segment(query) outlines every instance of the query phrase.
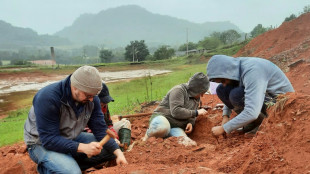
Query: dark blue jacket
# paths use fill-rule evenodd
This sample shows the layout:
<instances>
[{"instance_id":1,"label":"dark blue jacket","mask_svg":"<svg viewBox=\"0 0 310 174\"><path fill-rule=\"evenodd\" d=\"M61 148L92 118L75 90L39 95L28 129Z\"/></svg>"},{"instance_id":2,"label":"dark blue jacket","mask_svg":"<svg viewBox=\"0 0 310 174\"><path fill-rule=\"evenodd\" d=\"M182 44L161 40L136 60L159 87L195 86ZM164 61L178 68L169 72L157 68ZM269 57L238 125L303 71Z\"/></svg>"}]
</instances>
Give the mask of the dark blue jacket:
<instances>
[{"instance_id":1,"label":"dark blue jacket","mask_svg":"<svg viewBox=\"0 0 310 174\"><path fill-rule=\"evenodd\" d=\"M98 96L95 96L93 102L89 102L84 104L80 104L76 105L72 98L70 83L70 75L66 79L47 86L38 91L33 100L33 105L29 113L24 126L24 138L27 145L36 144L42 144L47 149L53 151L64 153L76 154L79 143L74 140L83 130L87 124L92 131L97 140L100 141L106 134L107 126L104 120L104 116L101 110ZM119 147L113 139L110 139L103 147L112 153Z\"/></svg>"}]
</instances>

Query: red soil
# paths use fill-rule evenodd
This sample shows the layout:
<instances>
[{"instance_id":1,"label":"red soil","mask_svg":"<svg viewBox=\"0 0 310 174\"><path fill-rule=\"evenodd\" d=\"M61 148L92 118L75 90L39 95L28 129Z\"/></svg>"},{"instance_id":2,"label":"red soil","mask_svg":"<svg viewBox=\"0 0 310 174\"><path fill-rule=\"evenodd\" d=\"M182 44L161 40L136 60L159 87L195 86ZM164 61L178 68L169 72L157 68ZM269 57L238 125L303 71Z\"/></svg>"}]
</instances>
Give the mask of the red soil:
<instances>
[{"instance_id":1,"label":"red soil","mask_svg":"<svg viewBox=\"0 0 310 174\"><path fill-rule=\"evenodd\" d=\"M189 136L199 144L195 147L185 147L176 143L176 138L160 139L150 138L146 143L140 140L145 134L148 124L149 117L131 118L132 126L132 142L134 146L130 152L124 152L129 164L125 166L115 166L93 171L92 173L197 173L310 173L310 121L309 117L310 107L310 96L309 83L310 77L309 62L310 52L309 48L310 40L310 14L305 14L290 22L285 23L278 28L268 32L254 39L235 56L253 56L266 58L274 62L284 70L295 88L296 92L279 97L277 104L268 109L269 117L265 119L256 135L246 135L233 132L225 139L221 137L217 141L211 134L211 128L215 125L219 125L221 121L221 110L210 110L208 116L202 117L198 117L196 123L193 133ZM28 156L23 143L0 148L0 173L36 173L35 165ZM207 105L213 108L217 103L221 103L215 95L205 95L203 98L203 105ZM141 112L151 112L157 105L142 107ZM293 64L300 59L304 60Z\"/></svg>"}]
</instances>

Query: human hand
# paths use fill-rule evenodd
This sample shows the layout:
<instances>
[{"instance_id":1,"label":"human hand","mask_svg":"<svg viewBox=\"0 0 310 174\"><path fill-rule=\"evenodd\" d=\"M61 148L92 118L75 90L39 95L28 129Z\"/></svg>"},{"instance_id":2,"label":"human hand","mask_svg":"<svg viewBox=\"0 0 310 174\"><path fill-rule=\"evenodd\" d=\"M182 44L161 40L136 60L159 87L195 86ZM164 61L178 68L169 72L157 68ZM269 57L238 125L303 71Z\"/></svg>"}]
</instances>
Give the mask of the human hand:
<instances>
[{"instance_id":1,"label":"human hand","mask_svg":"<svg viewBox=\"0 0 310 174\"><path fill-rule=\"evenodd\" d=\"M185 129L185 133L188 134L192 132L193 128L192 124L190 123L188 123Z\"/></svg>"},{"instance_id":2,"label":"human hand","mask_svg":"<svg viewBox=\"0 0 310 174\"><path fill-rule=\"evenodd\" d=\"M222 125L221 123L222 126L229 121L229 117L226 115L224 115L222 119Z\"/></svg>"},{"instance_id":3,"label":"human hand","mask_svg":"<svg viewBox=\"0 0 310 174\"><path fill-rule=\"evenodd\" d=\"M213 130L211 130L213 135L217 137L224 134L225 132L224 128L222 127L224 126L216 126L211 129Z\"/></svg>"},{"instance_id":4,"label":"human hand","mask_svg":"<svg viewBox=\"0 0 310 174\"><path fill-rule=\"evenodd\" d=\"M198 112L198 116L202 115L206 115L208 112L203 108L201 109L199 109Z\"/></svg>"},{"instance_id":5,"label":"human hand","mask_svg":"<svg viewBox=\"0 0 310 174\"><path fill-rule=\"evenodd\" d=\"M114 126L109 126L109 128L114 134L117 140L118 138L119 140L119 137L117 133L113 127Z\"/></svg>"},{"instance_id":6,"label":"human hand","mask_svg":"<svg viewBox=\"0 0 310 174\"><path fill-rule=\"evenodd\" d=\"M88 144L80 143L79 142L78 151L79 152L85 153L90 159L90 157L98 155L101 152L102 146L100 146L99 142L92 142Z\"/></svg>"},{"instance_id":7,"label":"human hand","mask_svg":"<svg viewBox=\"0 0 310 174\"><path fill-rule=\"evenodd\" d=\"M123 153L120 149L116 149L114 152L115 155L117 156L116 161L117 165L121 165L124 164L124 165L128 164L128 163Z\"/></svg>"}]
</instances>

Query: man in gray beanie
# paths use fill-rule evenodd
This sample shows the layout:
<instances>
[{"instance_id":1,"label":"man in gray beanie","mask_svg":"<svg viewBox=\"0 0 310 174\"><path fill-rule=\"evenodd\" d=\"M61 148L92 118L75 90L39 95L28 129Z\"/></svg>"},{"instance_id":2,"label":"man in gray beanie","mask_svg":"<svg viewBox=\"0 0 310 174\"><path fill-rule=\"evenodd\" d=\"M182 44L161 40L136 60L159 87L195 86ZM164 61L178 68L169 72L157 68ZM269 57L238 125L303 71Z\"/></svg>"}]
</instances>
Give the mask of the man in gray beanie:
<instances>
[{"instance_id":1,"label":"man in gray beanie","mask_svg":"<svg viewBox=\"0 0 310 174\"><path fill-rule=\"evenodd\" d=\"M24 139L31 159L38 164L37 169L39 173L81 173L81 171L104 162L116 159L117 164L127 164L125 157L114 140L110 139L104 146L100 146L99 142L106 134L108 127L104 121L100 106L100 102L97 94L102 90L102 81L99 73L96 68L89 66L82 66L73 73L63 80L47 86L38 91L33 100L33 105L31 108L24 126ZM92 133L82 132L87 124L91 128Z\"/></svg>"},{"instance_id":2,"label":"man in gray beanie","mask_svg":"<svg viewBox=\"0 0 310 174\"><path fill-rule=\"evenodd\" d=\"M196 142L192 140L186 135L192 132L195 124L196 117L202 115L206 115L207 111L204 109L198 109L200 101L200 97L209 89L209 81L206 75L201 72L195 74L189 79L188 83L181 84L174 87L168 92L159 105L154 111L150 120L150 124L144 137L142 141L146 141L150 137L159 137L164 138L172 136L178 137L178 143L187 146L192 145L196 145Z\"/></svg>"}]
</instances>

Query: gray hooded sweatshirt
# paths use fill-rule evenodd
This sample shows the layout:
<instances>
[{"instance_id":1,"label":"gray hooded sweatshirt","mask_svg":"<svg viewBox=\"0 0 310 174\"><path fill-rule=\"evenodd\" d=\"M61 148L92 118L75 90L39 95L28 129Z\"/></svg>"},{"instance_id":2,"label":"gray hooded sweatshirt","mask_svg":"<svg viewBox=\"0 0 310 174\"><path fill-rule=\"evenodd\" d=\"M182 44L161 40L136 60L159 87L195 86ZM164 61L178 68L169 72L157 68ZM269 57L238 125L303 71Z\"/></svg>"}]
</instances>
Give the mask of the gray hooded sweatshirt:
<instances>
[{"instance_id":1,"label":"gray hooded sweatshirt","mask_svg":"<svg viewBox=\"0 0 310 174\"><path fill-rule=\"evenodd\" d=\"M197 111L199 104L200 98L197 99L193 97L206 92L209 88L209 81L206 75L200 72L195 74L189 79L188 83L178 85L174 87L168 92L159 105L154 111L154 113L157 113L166 117L170 124L171 128L178 127L184 129L189 122L194 126L196 115L197 117Z\"/></svg>"},{"instance_id":2,"label":"gray hooded sweatshirt","mask_svg":"<svg viewBox=\"0 0 310 174\"><path fill-rule=\"evenodd\" d=\"M207 75L209 79L222 78L239 81L239 86L245 87L245 106L243 111L238 115L227 123L223 125L225 132L229 133L234 130L254 121L259 116L264 100L266 94L269 94L270 96L274 96L288 92L295 92L290 82L281 69L271 62L265 59L258 58L252 57L243 57L235 58L223 55L214 55L209 61L207 67ZM230 116L231 110L226 106L224 106L223 111L223 115L227 115Z\"/></svg>"}]
</instances>

